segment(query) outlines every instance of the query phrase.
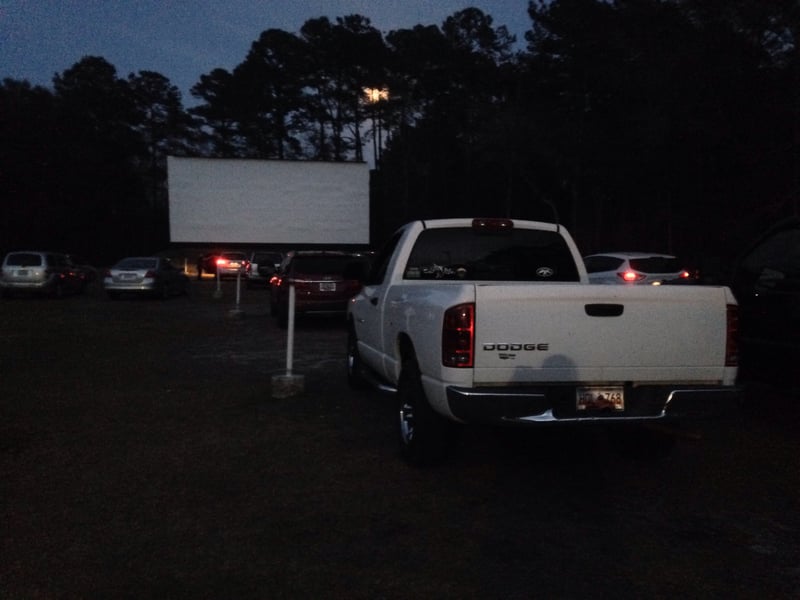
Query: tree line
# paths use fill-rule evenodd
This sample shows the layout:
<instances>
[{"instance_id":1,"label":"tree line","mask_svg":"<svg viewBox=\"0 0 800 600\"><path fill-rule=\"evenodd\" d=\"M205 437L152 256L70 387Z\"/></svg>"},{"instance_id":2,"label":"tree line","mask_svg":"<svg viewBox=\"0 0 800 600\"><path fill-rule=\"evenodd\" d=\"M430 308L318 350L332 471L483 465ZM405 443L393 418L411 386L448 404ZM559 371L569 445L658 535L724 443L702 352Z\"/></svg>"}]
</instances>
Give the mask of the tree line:
<instances>
[{"instance_id":1,"label":"tree line","mask_svg":"<svg viewBox=\"0 0 800 600\"><path fill-rule=\"evenodd\" d=\"M730 259L765 226L797 211L800 176L800 64L798 53L800 5L797 0L539 0L529 2L530 28L519 41L481 9L458 10L440 25L421 25L382 34L364 15L309 19L298 32L265 29L236 67L203 73L190 91L193 101L187 108L178 89L162 74L143 70L123 77L103 57L87 56L53 78L52 90L7 78L0 85L0 195L3 199L2 246L68 248L97 260L163 249L168 243L166 155L374 162L371 193L377 243L407 219L475 215L558 220L572 231L583 250L634 249L673 251L698 262ZM384 91L370 98L365 89Z\"/></svg>"}]
</instances>

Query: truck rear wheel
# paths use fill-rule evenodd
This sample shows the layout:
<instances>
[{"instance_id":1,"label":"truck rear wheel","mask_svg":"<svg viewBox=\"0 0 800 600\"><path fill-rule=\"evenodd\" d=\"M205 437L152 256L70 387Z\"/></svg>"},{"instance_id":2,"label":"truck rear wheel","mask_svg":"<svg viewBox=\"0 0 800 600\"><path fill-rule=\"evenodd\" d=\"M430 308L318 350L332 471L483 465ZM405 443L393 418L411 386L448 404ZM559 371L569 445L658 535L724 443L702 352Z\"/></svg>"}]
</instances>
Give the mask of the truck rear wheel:
<instances>
[{"instance_id":1,"label":"truck rear wheel","mask_svg":"<svg viewBox=\"0 0 800 600\"><path fill-rule=\"evenodd\" d=\"M443 461L456 441L458 429L457 425L447 420L432 409L425 395L417 363L413 360L406 360L403 365L398 385L399 427L400 453L404 460L415 466L424 466L437 464Z\"/></svg>"},{"instance_id":2,"label":"truck rear wheel","mask_svg":"<svg viewBox=\"0 0 800 600\"><path fill-rule=\"evenodd\" d=\"M612 447L623 457L631 459L647 461L657 461L665 458L670 454L676 443L676 434L655 428L642 425L636 426L620 426L610 429Z\"/></svg>"}]
</instances>

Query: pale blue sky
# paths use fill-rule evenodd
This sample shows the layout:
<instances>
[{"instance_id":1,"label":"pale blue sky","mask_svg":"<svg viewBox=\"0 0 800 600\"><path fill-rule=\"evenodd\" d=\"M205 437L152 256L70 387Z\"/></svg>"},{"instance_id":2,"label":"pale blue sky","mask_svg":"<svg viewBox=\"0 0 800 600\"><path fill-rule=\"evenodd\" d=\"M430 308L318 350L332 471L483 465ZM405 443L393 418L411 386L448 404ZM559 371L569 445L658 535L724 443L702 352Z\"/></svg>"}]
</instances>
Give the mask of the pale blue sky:
<instances>
[{"instance_id":1,"label":"pale blue sky","mask_svg":"<svg viewBox=\"0 0 800 600\"><path fill-rule=\"evenodd\" d=\"M373 26L384 32L418 25L439 25L456 11L473 6L492 16L495 26L505 25L523 47L523 33L532 25L526 11L529 0L0 0L0 78L26 79L33 84L50 87L53 75L62 72L87 55L102 56L116 67L120 77L142 70L156 71L169 78L181 91L186 103L193 102L188 91L201 75L219 67L230 70L244 59L251 44L266 29L277 28L296 33L307 19L323 16L333 19L350 14L360 14L370 19Z\"/></svg>"}]
</instances>

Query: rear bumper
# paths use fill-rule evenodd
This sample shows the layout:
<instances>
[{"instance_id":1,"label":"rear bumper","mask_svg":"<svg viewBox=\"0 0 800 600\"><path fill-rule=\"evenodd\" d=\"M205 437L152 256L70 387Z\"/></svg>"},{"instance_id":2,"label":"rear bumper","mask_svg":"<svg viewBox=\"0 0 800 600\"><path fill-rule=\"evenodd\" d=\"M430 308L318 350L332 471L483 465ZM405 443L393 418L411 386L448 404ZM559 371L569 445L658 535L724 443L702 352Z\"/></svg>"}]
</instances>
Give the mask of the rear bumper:
<instances>
[{"instance_id":1,"label":"rear bumper","mask_svg":"<svg viewBox=\"0 0 800 600\"><path fill-rule=\"evenodd\" d=\"M737 412L743 397L741 388L706 385L692 386L649 385L639 386L625 385L625 409L621 411L602 410L578 412L576 406L576 385L560 385L521 387L497 387L469 388L452 386L447 388L447 398L449 410L458 419L465 422L536 424L540 423L615 422L698 419L720 417Z\"/></svg>"},{"instance_id":2,"label":"rear bumper","mask_svg":"<svg viewBox=\"0 0 800 600\"><path fill-rule=\"evenodd\" d=\"M158 290L158 285L155 281L149 280L138 282L105 282L104 287L105 291L118 292L153 292Z\"/></svg>"},{"instance_id":3,"label":"rear bumper","mask_svg":"<svg viewBox=\"0 0 800 600\"><path fill-rule=\"evenodd\" d=\"M53 291L58 283L58 278L50 276L45 280L38 279L34 280L12 279L13 280L4 279L0 279L0 288L4 291L36 292L47 293Z\"/></svg>"}]
</instances>

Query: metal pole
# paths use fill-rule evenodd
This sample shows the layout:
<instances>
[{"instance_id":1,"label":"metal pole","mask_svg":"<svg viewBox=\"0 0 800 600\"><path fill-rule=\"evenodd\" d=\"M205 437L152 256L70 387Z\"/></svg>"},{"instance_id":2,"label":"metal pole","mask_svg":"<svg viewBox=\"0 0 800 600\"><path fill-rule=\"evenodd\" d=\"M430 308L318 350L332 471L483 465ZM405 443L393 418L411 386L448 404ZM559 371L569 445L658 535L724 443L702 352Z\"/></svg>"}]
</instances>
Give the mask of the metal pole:
<instances>
[{"instance_id":1,"label":"metal pole","mask_svg":"<svg viewBox=\"0 0 800 600\"><path fill-rule=\"evenodd\" d=\"M240 270L237 274L237 279L236 292L235 303L236 309L239 309L240 304L241 292L241 274Z\"/></svg>"},{"instance_id":2,"label":"metal pole","mask_svg":"<svg viewBox=\"0 0 800 600\"><path fill-rule=\"evenodd\" d=\"M286 375L291 377L293 366L293 354L294 340L295 318L295 288L294 284L291 284L289 290L288 322L287 325L287 348L286 371Z\"/></svg>"},{"instance_id":3,"label":"metal pole","mask_svg":"<svg viewBox=\"0 0 800 600\"><path fill-rule=\"evenodd\" d=\"M220 270L218 263L216 266L216 288L213 295L214 299L218 299L222 297L221 281Z\"/></svg>"}]
</instances>

